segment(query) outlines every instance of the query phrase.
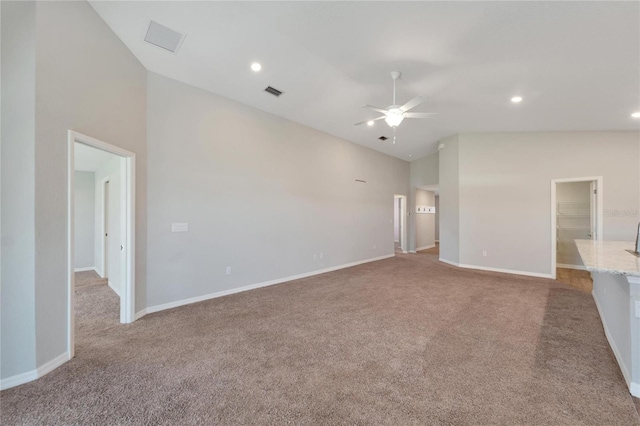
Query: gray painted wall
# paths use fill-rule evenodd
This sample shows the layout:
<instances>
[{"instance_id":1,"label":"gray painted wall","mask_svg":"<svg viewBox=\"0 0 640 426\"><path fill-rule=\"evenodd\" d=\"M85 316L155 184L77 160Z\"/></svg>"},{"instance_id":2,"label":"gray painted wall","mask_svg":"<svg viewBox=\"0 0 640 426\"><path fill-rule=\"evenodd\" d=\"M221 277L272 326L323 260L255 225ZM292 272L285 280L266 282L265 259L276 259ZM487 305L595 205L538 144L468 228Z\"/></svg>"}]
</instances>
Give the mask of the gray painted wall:
<instances>
[{"instance_id":1,"label":"gray painted wall","mask_svg":"<svg viewBox=\"0 0 640 426\"><path fill-rule=\"evenodd\" d=\"M460 263L541 274L551 274L551 220L550 183L552 179L603 176L604 240L633 240L638 221L640 174L640 132L542 132L537 133L489 133L460 135L459 170L459 209ZM445 150L440 151L441 159L441 247L445 248L445 222L452 211L445 206L449 191L445 191L442 160ZM482 250L487 250L488 257L482 257ZM446 180L456 180L454 175Z\"/></svg>"},{"instance_id":2,"label":"gray painted wall","mask_svg":"<svg viewBox=\"0 0 640 426\"><path fill-rule=\"evenodd\" d=\"M148 217L148 307L381 256L393 254L393 194L408 194L409 163L377 152L178 82L150 73L148 77L148 209L154 213ZM189 222L189 232L171 233L172 222ZM232 267L232 275L225 275L226 266ZM314 260L313 255L324 254L323 259ZM362 178L366 184L354 181Z\"/></svg>"},{"instance_id":3,"label":"gray painted wall","mask_svg":"<svg viewBox=\"0 0 640 426\"><path fill-rule=\"evenodd\" d=\"M440 258L449 262L455 263L459 263L460 239L460 225L459 218L460 214L459 161L459 148L458 135L454 135L441 141L444 146L439 152L439 191L440 195L439 200L440 214L439 218L440 222Z\"/></svg>"},{"instance_id":4,"label":"gray painted wall","mask_svg":"<svg viewBox=\"0 0 640 426\"><path fill-rule=\"evenodd\" d=\"M439 241L439 228L440 226L439 221L440 211L439 200L439 196L435 196L435 198L434 202L436 209L435 218L435 241Z\"/></svg>"},{"instance_id":5,"label":"gray painted wall","mask_svg":"<svg viewBox=\"0 0 640 426\"><path fill-rule=\"evenodd\" d=\"M145 286L145 239L146 117L146 70L86 2L38 2L36 10L37 61L36 84L38 91L36 110L36 207L35 211L36 241L36 284L37 364L41 365L66 351L67 271L67 254L64 248L67 234L65 190L67 178L67 130L71 129L137 153L136 194L137 223L136 244L136 301L138 306L144 306Z\"/></svg>"},{"instance_id":6,"label":"gray painted wall","mask_svg":"<svg viewBox=\"0 0 640 426\"><path fill-rule=\"evenodd\" d=\"M410 214L407 221L408 227L408 233L409 251L413 251L420 246L416 244L417 233L416 222L416 189L424 186L433 185L437 185L439 181L439 153L435 152L424 157L410 162L410 181L411 195L408 200L408 205L407 209Z\"/></svg>"},{"instance_id":7,"label":"gray painted wall","mask_svg":"<svg viewBox=\"0 0 640 426\"><path fill-rule=\"evenodd\" d=\"M35 261L34 194L35 110L35 4L30 2L1 2L1 118L2 122L0 151L1 155L1 266L0 306L1 310L0 373L3 379L35 368L35 280L34 269Z\"/></svg>"},{"instance_id":8,"label":"gray painted wall","mask_svg":"<svg viewBox=\"0 0 640 426\"><path fill-rule=\"evenodd\" d=\"M411 183L416 187L432 185L437 185L439 182L439 152L435 152L417 160L412 161L411 164L410 173Z\"/></svg>"},{"instance_id":9,"label":"gray painted wall","mask_svg":"<svg viewBox=\"0 0 640 426\"><path fill-rule=\"evenodd\" d=\"M17 193L2 187L3 253L12 253L2 258L2 316L3 332L1 337L2 355L2 378L29 371L63 354L67 349L67 282L68 278L67 239L67 131L72 129L137 153L136 207L137 211L136 257L137 305L145 307L146 225L146 71L86 2L3 2L2 31L2 101L3 125L14 120L17 126L2 131L2 183L21 182L20 198L12 199ZM4 167L7 156L13 164ZM5 263L17 265L5 270ZM19 239L10 237L19 231Z\"/></svg>"},{"instance_id":10,"label":"gray painted wall","mask_svg":"<svg viewBox=\"0 0 640 426\"><path fill-rule=\"evenodd\" d=\"M435 215L422 213L417 214L414 209L416 228L416 249L419 249L435 245ZM435 196L434 192L417 189L415 192L416 205L435 206Z\"/></svg>"},{"instance_id":11,"label":"gray painted wall","mask_svg":"<svg viewBox=\"0 0 640 426\"><path fill-rule=\"evenodd\" d=\"M75 188L74 201L75 207L74 220L75 224L74 235L75 257L74 262L75 268L91 268L95 267L94 258L95 233L94 229L95 215L95 172L76 171L74 180Z\"/></svg>"}]
</instances>

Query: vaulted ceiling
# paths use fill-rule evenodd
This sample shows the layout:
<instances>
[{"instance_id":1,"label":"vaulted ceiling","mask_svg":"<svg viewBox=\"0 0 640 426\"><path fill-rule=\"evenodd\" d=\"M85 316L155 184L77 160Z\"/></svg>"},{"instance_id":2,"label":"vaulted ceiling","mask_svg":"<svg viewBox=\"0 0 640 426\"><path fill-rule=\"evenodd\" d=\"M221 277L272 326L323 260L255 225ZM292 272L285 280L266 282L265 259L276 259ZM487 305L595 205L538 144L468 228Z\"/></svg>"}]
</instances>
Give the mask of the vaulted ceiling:
<instances>
[{"instance_id":1,"label":"vaulted ceiling","mask_svg":"<svg viewBox=\"0 0 640 426\"><path fill-rule=\"evenodd\" d=\"M148 70L406 160L414 159L436 150L438 139L457 132L512 131L639 130L640 120L630 118L631 113L640 110L640 2L221 2L115 2L91 1L91 5ZM391 104L392 81L388 73L395 70L403 72L398 84L398 100L401 104L420 94L429 99L413 111L440 113L432 119L405 120L397 130L397 143L378 141L378 136L394 136L390 128L381 120L371 127L352 124L379 115L361 107L366 104L385 107ZM176 55L143 41L151 19L187 35ZM270 85L284 92L278 99L263 90ZM252 62L262 63L262 70L257 73L249 69ZM517 105L509 101L517 94L525 99Z\"/></svg>"}]
</instances>

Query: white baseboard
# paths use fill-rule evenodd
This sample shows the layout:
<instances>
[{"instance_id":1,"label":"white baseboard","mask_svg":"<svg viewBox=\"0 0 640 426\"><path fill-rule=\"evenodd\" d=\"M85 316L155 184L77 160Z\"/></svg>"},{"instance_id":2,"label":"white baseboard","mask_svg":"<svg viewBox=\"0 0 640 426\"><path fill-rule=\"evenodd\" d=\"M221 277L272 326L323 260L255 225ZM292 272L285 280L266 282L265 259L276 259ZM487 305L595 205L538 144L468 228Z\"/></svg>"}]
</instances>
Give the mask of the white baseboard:
<instances>
[{"instance_id":1,"label":"white baseboard","mask_svg":"<svg viewBox=\"0 0 640 426\"><path fill-rule=\"evenodd\" d=\"M96 267L95 272L96 270L96 272L100 277L101 278L105 278L105 277L102 270L101 270Z\"/></svg>"},{"instance_id":2,"label":"white baseboard","mask_svg":"<svg viewBox=\"0 0 640 426\"><path fill-rule=\"evenodd\" d=\"M33 370L9 377L0 381L0 390L8 389L37 379L47 374L66 362L70 359L68 351L62 354Z\"/></svg>"},{"instance_id":3,"label":"white baseboard","mask_svg":"<svg viewBox=\"0 0 640 426\"><path fill-rule=\"evenodd\" d=\"M95 267L92 266L90 267L75 268L74 271L75 272L93 271L96 271Z\"/></svg>"},{"instance_id":4,"label":"white baseboard","mask_svg":"<svg viewBox=\"0 0 640 426\"><path fill-rule=\"evenodd\" d=\"M623 376L626 383L629 388L631 394L635 397L640 398L640 384L631 381L631 377L625 365L622 361L621 355L615 343L610 334L608 326L595 293L595 291L592 291L592 295L600 317L603 327L605 335L612 350L616 359Z\"/></svg>"},{"instance_id":5,"label":"white baseboard","mask_svg":"<svg viewBox=\"0 0 640 426\"><path fill-rule=\"evenodd\" d=\"M536 273L532 272L506 269L464 264L456 263L439 257L439 261L455 266L466 269L471 269L492 272L512 274L514 275L529 276L539 278L546 278L551 279L551 274Z\"/></svg>"},{"instance_id":6,"label":"white baseboard","mask_svg":"<svg viewBox=\"0 0 640 426\"><path fill-rule=\"evenodd\" d=\"M246 291L269 286L304 278L351 267L366 263L372 262L394 257L396 253L336 266L301 274L291 276L236 288L221 291L204 295L162 304L148 307L136 314L136 319L148 314L194 303Z\"/></svg>"},{"instance_id":7,"label":"white baseboard","mask_svg":"<svg viewBox=\"0 0 640 426\"><path fill-rule=\"evenodd\" d=\"M147 314L147 309L145 308L140 311L136 312L134 316L134 321L135 321L143 317Z\"/></svg>"},{"instance_id":8,"label":"white baseboard","mask_svg":"<svg viewBox=\"0 0 640 426\"><path fill-rule=\"evenodd\" d=\"M419 247L416 248L416 252L419 251L434 248L437 246L434 244L431 245Z\"/></svg>"},{"instance_id":9,"label":"white baseboard","mask_svg":"<svg viewBox=\"0 0 640 426\"><path fill-rule=\"evenodd\" d=\"M120 292L112 285L111 281L108 281L108 285L111 289L112 290L119 296L117 297L121 297Z\"/></svg>"},{"instance_id":10,"label":"white baseboard","mask_svg":"<svg viewBox=\"0 0 640 426\"><path fill-rule=\"evenodd\" d=\"M458 267L460 266L457 262L453 262L445 259L443 258L439 258L439 261L450 265Z\"/></svg>"},{"instance_id":11,"label":"white baseboard","mask_svg":"<svg viewBox=\"0 0 640 426\"><path fill-rule=\"evenodd\" d=\"M639 383L631 382L629 386L630 394L633 396L637 398L640 398L640 385Z\"/></svg>"},{"instance_id":12,"label":"white baseboard","mask_svg":"<svg viewBox=\"0 0 640 426\"><path fill-rule=\"evenodd\" d=\"M562 268L578 270L587 270L585 265L577 265L563 264L557 263L556 266L558 268Z\"/></svg>"}]
</instances>

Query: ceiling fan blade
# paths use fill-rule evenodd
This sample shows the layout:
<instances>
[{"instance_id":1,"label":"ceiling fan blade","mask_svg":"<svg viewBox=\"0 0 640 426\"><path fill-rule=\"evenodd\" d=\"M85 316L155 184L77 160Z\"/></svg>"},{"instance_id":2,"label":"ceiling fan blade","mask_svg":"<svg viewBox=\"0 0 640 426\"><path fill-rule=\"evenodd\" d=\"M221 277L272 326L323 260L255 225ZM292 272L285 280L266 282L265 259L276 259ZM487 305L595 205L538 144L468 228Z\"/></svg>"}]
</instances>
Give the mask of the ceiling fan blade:
<instances>
[{"instance_id":1,"label":"ceiling fan blade","mask_svg":"<svg viewBox=\"0 0 640 426\"><path fill-rule=\"evenodd\" d=\"M385 118L387 117L383 115L383 116L378 117L374 119L370 119L359 122L354 124L355 126L364 124L370 121L375 121L380 120Z\"/></svg>"},{"instance_id":2,"label":"ceiling fan blade","mask_svg":"<svg viewBox=\"0 0 640 426\"><path fill-rule=\"evenodd\" d=\"M365 108L367 108L387 115L388 111L382 108L377 107L369 105L366 105L362 107Z\"/></svg>"},{"instance_id":3,"label":"ceiling fan blade","mask_svg":"<svg viewBox=\"0 0 640 426\"><path fill-rule=\"evenodd\" d=\"M424 113L412 112L408 112L404 114L405 118L429 118L433 116L438 115L438 113Z\"/></svg>"},{"instance_id":4,"label":"ceiling fan blade","mask_svg":"<svg viewBox=\"0 0 640 426\"><path fill-rule=\"evenodd\" d=\"M400 107L400 109L404 112L405 112L424 102L427 98L423 96L417 96L405 104Z\"/></svg>"}]
</instances>

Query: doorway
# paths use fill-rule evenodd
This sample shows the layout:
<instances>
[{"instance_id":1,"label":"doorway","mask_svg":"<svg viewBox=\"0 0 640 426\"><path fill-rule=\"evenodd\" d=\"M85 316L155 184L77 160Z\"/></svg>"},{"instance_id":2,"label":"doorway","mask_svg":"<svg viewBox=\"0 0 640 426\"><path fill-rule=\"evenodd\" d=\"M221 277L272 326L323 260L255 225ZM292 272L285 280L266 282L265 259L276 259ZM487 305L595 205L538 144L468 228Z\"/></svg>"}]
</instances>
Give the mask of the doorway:
<instances>
[{"instance_id":1,"label":"doorway","mask_svg":"<svg viewBox=\"0 0 640 426\"><path fill-rule=\"evenodd\" d=\"M407 220L406 208L407 200L406 196L396 194L394 197L393 209L394 213L393 226L394 224L394 243L395 251L398 252L407 253L408 251L406 224Z\"/></svg>"},{"instance_id":2,"label":"doorway","mask_svg":"<svg viewBox=\"0 0 640 426\"><path fill-rule=\"evenodd\" d=\"M554 280L557 276L557 268L574 269L585 269L578 252L575 243L575 239L586 239L597 240L602 238L603 198L603 186L602 177L587 177L582 178L556 179L551 181L551 261L551 275Z\"/></svg>"},{"instance_id":3,"label":"doorway","mask_svg":"<svg viewBox=\"0 0 640 426\"><path fill-rule=\"evenodd\" d=\"M135 167L135 154L126 150L70 130L68 136L68 263L68 319L67 326L69 355L73 358L75 341L75 269L76 249L82 249L76 246L75 190L76 146L94 148L115 158L120 172L116 175L103 177L95 188L103 194L95 197L97 205L96 212L101 218L95 222L100 238L96 238L96 249L103 253L96 253L94 269L101 276L115 279L119 286L120 306L119 318L121 323L129 323L135 321ZM112 226L117 217L117 230Z\"/></svg>"}]
</instances>

